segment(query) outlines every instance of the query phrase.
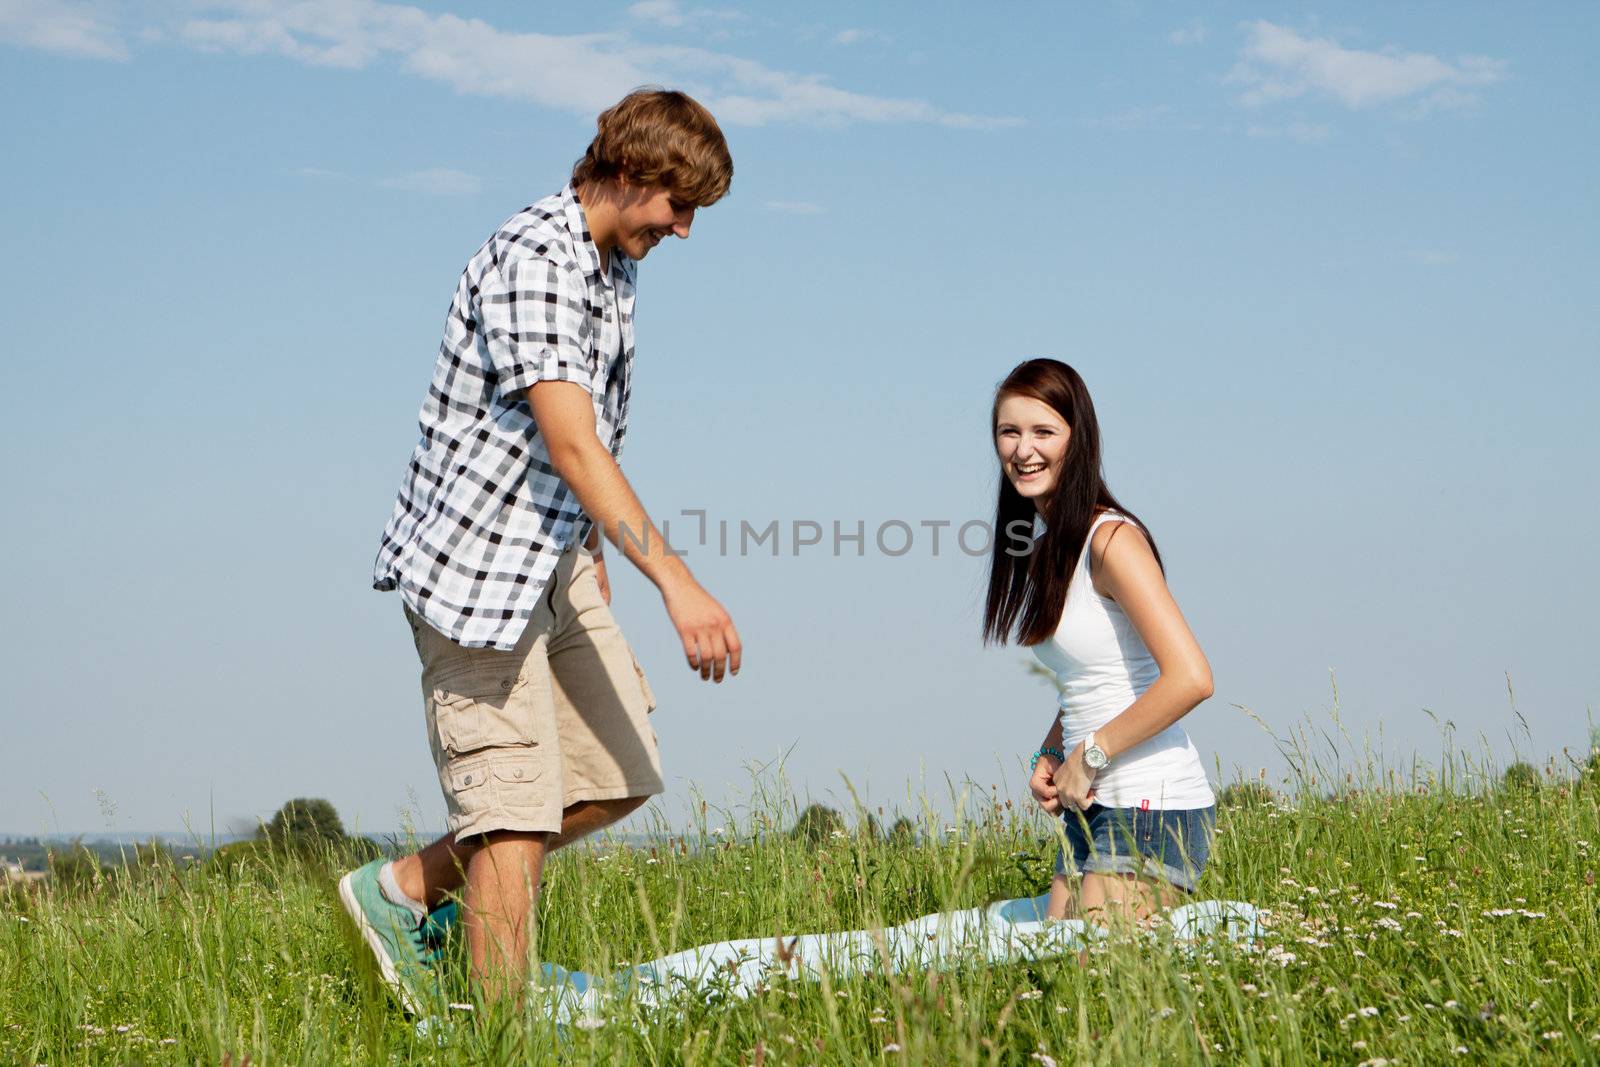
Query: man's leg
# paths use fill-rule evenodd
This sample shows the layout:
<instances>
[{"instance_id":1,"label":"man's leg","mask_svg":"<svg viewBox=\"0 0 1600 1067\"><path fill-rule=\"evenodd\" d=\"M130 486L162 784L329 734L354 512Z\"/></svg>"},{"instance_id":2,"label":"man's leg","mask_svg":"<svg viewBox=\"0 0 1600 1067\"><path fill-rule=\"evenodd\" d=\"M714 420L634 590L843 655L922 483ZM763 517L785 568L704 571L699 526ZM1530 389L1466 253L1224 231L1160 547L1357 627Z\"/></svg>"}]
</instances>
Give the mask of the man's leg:
<instances>
[{"instance_id":1,"label":"man's leg","mask_svg":"<svg viewBox=\"0 0 1600 1067\"><path fill-rule=\"evenodd\" d=\"M551 840L549 847L551 851L565 847L621 820L646 803L648 796L622 798L614 800L580 801L564 809L561 832Z\"/></svg>"},{"instance_id":2,"label":"man's leg","mask_svg":"<svg viewBox=\"0 0 1600 1067\"><path fill-rule=\"evenodd\" d=\"M459 843L454 834L448 834L418 852L394 860L392 865L393 876L401 891L406 897L428 909L437 908L466 883L469 860L479 847L475 839ZM601 801L581 801L564 808L560 832L549 840L546 851L556 851L619 821L643 805L649 798L640 796Z\"/></svg>"},{"instance_id":3,"label":"man's leg","mask_svg":"<svg viewBox=\"0 0 1600 1067\"><path fill-rule=\"evenodd\" d=\"M493 831L482 836L482 843L468 859L464 915L473 979L479 983L487 1000L495 1001L507 996L518 997L527 980L530 924L551 834L516 831Z\"/></svg>"}]
</instances>

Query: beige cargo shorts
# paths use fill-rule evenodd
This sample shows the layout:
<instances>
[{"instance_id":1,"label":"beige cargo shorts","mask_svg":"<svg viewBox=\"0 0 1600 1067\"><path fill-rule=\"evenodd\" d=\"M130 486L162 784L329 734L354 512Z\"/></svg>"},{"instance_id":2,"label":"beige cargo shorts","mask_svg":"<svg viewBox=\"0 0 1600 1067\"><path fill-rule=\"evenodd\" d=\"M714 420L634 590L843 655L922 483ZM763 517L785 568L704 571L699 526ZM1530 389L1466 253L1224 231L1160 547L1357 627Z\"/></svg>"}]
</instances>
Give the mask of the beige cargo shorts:
<instances>
[{"instance_id":1,"label":"beige cargo shorts","mask_svg":"<svg viewBox=\"0 0 1600 1067\"><path fill-rule=\"evenodd\" d=\"M576 546L563 554L515 650L463 648L405 609L422 665L422 685L429 740L447 805L450 829L460 838L498 830L558 832L564 809L579 802L654 795L663 791L657 742L647 716L655 705L647 680L600 593L592 555Z\"/></svg>"}]
</instances>

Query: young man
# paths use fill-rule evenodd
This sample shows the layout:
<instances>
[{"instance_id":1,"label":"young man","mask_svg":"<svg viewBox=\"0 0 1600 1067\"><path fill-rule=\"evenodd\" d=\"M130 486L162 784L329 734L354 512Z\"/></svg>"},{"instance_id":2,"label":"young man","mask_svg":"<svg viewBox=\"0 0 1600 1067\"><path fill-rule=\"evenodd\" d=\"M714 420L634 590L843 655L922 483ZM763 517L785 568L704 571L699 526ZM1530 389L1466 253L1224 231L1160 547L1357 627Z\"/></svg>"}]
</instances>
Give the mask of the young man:
<instances>
[{"instance_id":1,"label":"young man","mask_svg":"<svg viewBox=\"0 0 1600 1067\"><path fill-rule=\"evenodd\" d=\"M511 217L471 259L460 280L420 421L423 438L415 449L376 561L375 588L400 591L419 657L429 738L448 809L450 835L401 860L368 864L341 879L340 896L405 1006L420 1012L432 989L427 913L465 885L463 914L473 973L490 999L518 992L527 978L528 927L546 854L626 816L663 788L654 733L646 718L654 703L647 683L610 613L601 532L658 586L691 668L717 682L740 669L741 646L730 617L668 550L616 462L624 438L631 388L636 265L666 235L688 238L695 211L726 194L733 168L723 135L709 112L683 93L640 89L599 116L597 134L564 190Z\"/></svg>"}]
</instances>

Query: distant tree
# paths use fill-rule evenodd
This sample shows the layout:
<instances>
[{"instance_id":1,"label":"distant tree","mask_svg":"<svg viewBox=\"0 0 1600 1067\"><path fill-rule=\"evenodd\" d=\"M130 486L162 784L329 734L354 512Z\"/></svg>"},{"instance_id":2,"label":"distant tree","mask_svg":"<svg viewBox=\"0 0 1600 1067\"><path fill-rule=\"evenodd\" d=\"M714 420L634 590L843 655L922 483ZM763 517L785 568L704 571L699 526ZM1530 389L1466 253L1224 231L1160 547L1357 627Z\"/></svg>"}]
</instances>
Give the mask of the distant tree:
<instances>
[{"instance_id":1,"label":"distant tree","mask_svg":"<svg viewBox=\"0 0 1600 1067\"><path fill-rule=\"evenodd\" d=\"M52 885L60 889L73 890L93 887L103 875L103 868L100 859L79 840L74 840L70 845L59 851L52 849L47 854L48 868Z\"/></svg>"},{"instance_id":2,"label":"distant tree","mask_svg":"<svg viewBox=\"0 0 1600 1067\"><path fill-rule=\"evenodd\" d=\"M330 801L320 798L296 798L287 802L263 828L261 836L279 845L300 845L344 840L345 832L341 819Z\"/></svg>"},{"instance_id":3,"label":"distant tree","mask_svg":"<svg viewBox=\"0 0 1600 1067\"><path fill-rule=\"evenodd\" d=\"M1242 809L1269 806L1275 802L1276 794L1262 781L1238 781L1224 788L1217 800L1218 807L1228 809Z\"/></svg>"},{"instance_id":4,"label":"distant tree","mask_svg":"<svg viewBox=\"0 0 1600 1067\"><path fill-rule=\"evenodd\" d=\"M845 823L843 817L835 810L820 804L812 803L801 813L790 833L791 837L815 844L827 841L834 832L845 832Z\"/></svg>"},{"instance_id":5,"label":"distant tree","mask_svg":"<svg viewBox=\"0 0 1600 1067\"><path fill-rule=\"evenodd\" d=\"M171 869L177 865L170 847L154 838L143 844L135 844L132 854L127 857L130 866L143 869Z\"/></svg>"},{"instance_id":6,"label":"distant tree","mask_svg":"<svg viewBox=\"0 0 1600 1067\"><path fill-rule=\"evenodd\" d=\"M1536 791L1540 786L1539 774L1533 766L1523 761L1519 761L1506 768L1501 781L1501 789L1507 792L1520 793Z\"/></svg>"},{"instance_id":7,"label":"distant tree","mask_svg":"<svg viewBox=\"0 0 1600 1067\"><path fill-rule=\"evenodd\" d=\"M908 817L900 816L892 823L888 833L889 840L896 843L910 843L916 839L916 826Z\"/></svg>"}]
</instances>

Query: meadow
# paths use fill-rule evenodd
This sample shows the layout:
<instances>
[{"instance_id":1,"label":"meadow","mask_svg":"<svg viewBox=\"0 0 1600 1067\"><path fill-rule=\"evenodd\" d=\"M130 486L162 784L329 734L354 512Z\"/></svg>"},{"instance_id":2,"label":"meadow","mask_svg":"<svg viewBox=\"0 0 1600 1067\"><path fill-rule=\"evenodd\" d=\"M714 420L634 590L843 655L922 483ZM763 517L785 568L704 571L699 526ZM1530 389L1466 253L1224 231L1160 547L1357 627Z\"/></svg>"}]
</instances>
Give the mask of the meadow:
<instances>
[{"instance_id":1,"label":"meadow","mask_svg":"<svg viewBox=\"0 0 1600 1067\"><path fill-rule=\"evenodd\" d=\"M1600 781L1595 757L1511 775L1448 751L1437 764L1406 769L1297 761L1295 790L1277 794L1251 782L1229 790L1201 897L1250 901L1267 910L1267 936L1249 947L1218 941L1186 953L1133 936L1112 937L1079 959L805 984L777 980L751 999L721 1003L711 990L686 990L667 1012L625 1003L559 1031L536 1015L477 1006L422 1035L375 983L350 937L331 882L343 860L334 850L265 851L234 863L153 863L113 871L79 887L12 892L0 900L0 1064L364 1064L559 1063L574 1064L1275 1064L1592 1063L1600 1060ZM909 811L896 833L881 831L898 813L858 810L845 826L812 820L810 833L792 833L800 811L780 780L755 781L748 804L727 812L690 800L687 832L658 831L647 844L606 838L557 854L547 871L537 946L542 959L599 973L712 940L889 925L926 913L1043 892L1056 849L1050 822L988 783L959 783L951 800ZM445 965L453 999L469 1002L459 947Z\"/></svg>"}]
</instances>

